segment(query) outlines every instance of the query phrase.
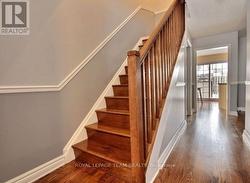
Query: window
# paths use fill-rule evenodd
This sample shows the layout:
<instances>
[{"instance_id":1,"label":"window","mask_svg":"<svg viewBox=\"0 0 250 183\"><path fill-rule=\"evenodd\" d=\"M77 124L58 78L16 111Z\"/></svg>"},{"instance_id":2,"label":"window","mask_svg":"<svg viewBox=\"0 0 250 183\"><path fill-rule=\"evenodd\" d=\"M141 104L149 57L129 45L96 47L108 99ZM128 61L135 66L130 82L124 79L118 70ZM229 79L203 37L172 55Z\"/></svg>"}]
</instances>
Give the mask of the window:
<instances>
[{"instance_id":1,"label":"window","mask_svg":"<svg viewBox=\"0 0 250 183\"><path fill-rule=\"evenodd\" d=\"M201 88L202 93L202 97L206 99L210 99L210 98L214 99L218 99L219 95L219 83L227 83L228 65L228 63L216 63L214 64L210 64L198 65L197 68L197 87L200 88Z\"/></svg>"}]
</instances>

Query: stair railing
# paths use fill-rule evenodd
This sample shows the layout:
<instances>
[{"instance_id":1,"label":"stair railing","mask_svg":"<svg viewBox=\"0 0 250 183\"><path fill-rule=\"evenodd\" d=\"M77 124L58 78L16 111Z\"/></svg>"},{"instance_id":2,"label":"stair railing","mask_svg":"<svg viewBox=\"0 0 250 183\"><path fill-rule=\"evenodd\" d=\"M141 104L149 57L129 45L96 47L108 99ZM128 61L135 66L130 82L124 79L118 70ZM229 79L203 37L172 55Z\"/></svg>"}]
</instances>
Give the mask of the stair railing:
<instances>
[{"instance_id":1,"label":"stair railing","mask_svg":"<svg viewBox=\"0 0 250 183\"><path fill-rule=\"evenodd\" d=\"M153 32L140 51L128 51L128 70L129 92L130 129L131 141L131 150L132 182L145 182L145 172L150 156L154 142L155 137L163 106L164 105L172 75L185 29L185 3L180 0L173 0L172 3L159 24Z\"/></svg>"}]
</instances>

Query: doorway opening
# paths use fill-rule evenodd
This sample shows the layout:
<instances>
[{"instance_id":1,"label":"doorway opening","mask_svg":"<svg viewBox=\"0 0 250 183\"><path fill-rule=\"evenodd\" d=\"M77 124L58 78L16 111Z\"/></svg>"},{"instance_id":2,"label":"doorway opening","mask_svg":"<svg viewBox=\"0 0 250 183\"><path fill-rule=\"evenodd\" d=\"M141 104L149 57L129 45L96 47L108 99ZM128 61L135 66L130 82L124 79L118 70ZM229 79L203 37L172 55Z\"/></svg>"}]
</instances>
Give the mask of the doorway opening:
<instances>
[{"instance_id":1,"label":"doorway opening","mask_svg":"<svg viewBox=\"0 0 250 183\"><path fill-rule=\"evenodd\" d=\"M197 90L197 102L199 103L203 103L204 101L208 101L219 102L219 106L223 109L227 110L227 95L228 85L227 87L228 79L228 47L226 46L224 47L219 47L200 50L197 50L196 56L197 55L196 61L197 59L196 72L196 78L197 84L196 82Z\"/></svg>"}]
</instances>

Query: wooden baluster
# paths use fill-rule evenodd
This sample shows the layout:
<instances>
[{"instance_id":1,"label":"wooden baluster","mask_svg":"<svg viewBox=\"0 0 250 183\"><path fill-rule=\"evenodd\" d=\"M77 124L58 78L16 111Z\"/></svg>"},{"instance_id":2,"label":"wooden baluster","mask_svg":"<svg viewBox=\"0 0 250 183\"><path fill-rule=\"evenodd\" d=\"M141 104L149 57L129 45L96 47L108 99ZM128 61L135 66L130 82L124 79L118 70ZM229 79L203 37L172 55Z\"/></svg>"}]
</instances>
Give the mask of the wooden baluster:
<instances>
[{"instance_id":1,"label":"wooden baluster","mask_svg":"<svg viewBox=\"0 0 250 183\"><path fill-rule=\"evenodd\" d=\"M165 45L166 41L165 32L166 28L165 30L165 26L164 24L163 31L163 41L162 46L164 58L163 63L163 98L167 97L166 96L166 54Z\"/></svg>"},{"instance_id":2,"label":"wooden baluster","mask_svg":"<svg viewBox=\"0 0 250 183\"><path fill-rule=\"evenodd\" d=\"M155 100L156 104L156 118L159 118L159 60L158 45L158 38L155 43L155 50L154 48L155 54L154 52L155 56L155 86L156 102Z\"/></svg>"},{"instance_id":3,"label":"wooden baluster","mask_svg":"<svg viewBox=\"0 0 250 183\"><path fill-rule=\"evenodd\" d=\"M145 151L144 142L144 136L142 119L142 94L141 81L142 83L140 64L139 56L139 52L137 51L131 51L129 52L128 53L128 69L129 91L129 102L130 124L131 146L131 159L132 167L131 171L132 181L134 183L140 183L145 182L145 176L144 171L145 173L144 167L136 166L134 166L145 162L144 151Z\"/></svg>"},{"instance_id":4,"label":"wooden baluster","mask_svg":"<svg viewBox=\"0 0 250 183\"><path fill-rule=\"evenodd\" d=\"M150 63L150 67L151 73L150 71L151 78L150 76L151 82L151 106L152 110L151 108L152 118L152 127L154 131L156 127L156 100L157 102L156 95L156 77L155 79L156 75L156 67L155 50L155 45L153 45L150 55L151 55Z\"/></svg>"},{"instance_id":5,"label":"wooden baluster","mask_svg":"<svg viewBox=\"0 0 250 183\"><path fill-rule=\"evenodd\" d=\"M172 23L173 29L172 35L173 39L171 45L172 43L172 66L171 67L173 72L175 57L175 42L176 44L175 40L176 41L175 37L176 39L175 34L176 33L175 30L176 32L175 27L175 13L174 15L175 10L173 13Z\"/></svg>"},{"instance_id":6,"label":"wooden baluster","mask_svg":"<svg viewBox=\"0 0 250 183\"><path fill-rule=\"evenodd\" d=\"M163 92L164 90L163 94L163 98L167 97L166 96L166 79L167 75L166 60L167 60L166 55L166 25L164 25L163 30L163 53L164 57L163 64Z\"/></svg>"},{"instance_id":7,"label":"wooden baluster","mask_svg":"<svg viewBox=\"0 0 250 183\"><path fill-rule=\"evenodd\" d=\"M150 51L149 53L145 60L145 74L146 90L146 108L147 124L147 143L151 143L152 139L152 131L153 133L152 125L151 102L151 88L150 71L150 56L151 58Z\"/></svg>"},{"instance_id":8,"label":"wooden baluster","mask_svg":"<svg viewBox=\"0 0 250 183\"><path fill-rule=\"evenodd\" d=\"M167 24L167 75L168 73L167 78L167 83L169 83L170 73L170 58L171 60L170 55L170 43L169 45L170 39L170 35L169 37L170 31L170 19L169 17Z\"/></svg>"},{"instance_id":9,"label":"wooden baluster","mask_svg":"<svg viewBox=\"0 0 250 183\"><path fill-rule=\"evenodd\" d=\"M160 45L161 59L161 68L160 66L161 72L161 103L162 105L162 101L164 100L162 100L164 96L164 81L163 83L164 77L164 65L163 67L164 59L163 44L163 28L162 31L160 33L160 37L161 37L160 41Z\"/></svg>"},{"instance_id":10,"label":"wooden baluster","mask_svg":"<svg viewBox=\"0 0 250 183\"><path fill-rule=\"evenodd\" d=\"M162 97L162 56L161 41L162 43L161 31L159 34L159 38L158 36L159 40L158 42L159 46L158 48L159 60L159 104L161 107Z\"/></svg>"},{"instance_id":11,"label":"wooden baluster","mask_svg":"<svg viewBox=\"0 0 250 183\"><path fill-rule=\"evenodd\" d=\"M147 123L147 110L146 112L147 104L147 97L146 90L147 86L146 75L146 70L145 66L146 66L145 62L147 61L147 56L143 61L140 66L141 72L142 84L141 82L142 94L142 110L143 120L142 118L144 133L144 144L145 150L144 154L146 158L147 146L148 137L147 128L148 128Z\"/></svg>"}]
</instances>

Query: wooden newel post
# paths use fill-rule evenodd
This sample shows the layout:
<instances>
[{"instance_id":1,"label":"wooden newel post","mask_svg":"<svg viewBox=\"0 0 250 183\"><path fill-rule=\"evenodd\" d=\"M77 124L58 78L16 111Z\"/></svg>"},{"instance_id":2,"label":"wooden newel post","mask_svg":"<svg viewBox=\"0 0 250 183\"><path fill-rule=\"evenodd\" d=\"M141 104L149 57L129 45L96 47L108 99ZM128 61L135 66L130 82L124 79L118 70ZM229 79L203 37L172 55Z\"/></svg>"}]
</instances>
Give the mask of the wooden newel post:
<instances>
[{"instance_id":1,"label":"wooden newel post","mask_svg":"<svg viewBox=\"0 0 250 183\"><path fill-rule=\"evenodd\" d=\"M131 152L132 174L132 182L135 183L144 183L145 181L145 169L144 165L145 161L145 155L144 150L145 152L144 141L144 136L142 108L142 75L139 61L140 63L140 55L138 51L129 51L128 54L128 72L129 94L129 102L130 124L131 146Z\"/></svg>"}]
</instances>

